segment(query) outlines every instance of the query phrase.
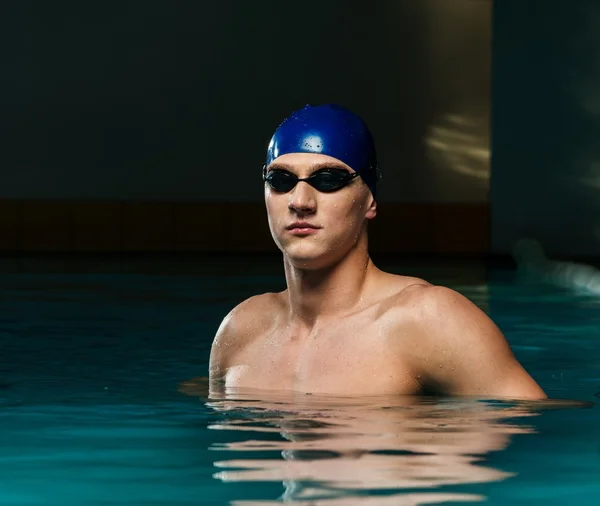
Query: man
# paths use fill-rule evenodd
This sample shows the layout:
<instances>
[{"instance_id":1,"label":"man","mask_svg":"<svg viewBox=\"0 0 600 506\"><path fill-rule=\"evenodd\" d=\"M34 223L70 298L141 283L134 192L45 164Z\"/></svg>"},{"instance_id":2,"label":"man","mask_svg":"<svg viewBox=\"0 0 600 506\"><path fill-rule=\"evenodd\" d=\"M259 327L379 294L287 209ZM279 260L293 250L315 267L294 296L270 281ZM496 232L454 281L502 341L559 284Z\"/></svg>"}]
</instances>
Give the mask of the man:
<instances>
[{"instance_id":1,"label":"man","mask_svg":"<svg viewBox=\"0 0 600 506\"><path fill-rule=\"evenodd\" d=\"M340 395L433 394L503 398L544 399L545 393L517 361L502 333L481 310L460 294L445 287L434 286L421 279L384 273L375 266L368 255L367 223L377 215L376 186L379 171L374 143L365 122L348 110L331 104L297 110L280 125L269 143L263 174L266 206L271 235L283 254L287 290L254 296L238 305L223 319L212 346L210 361L210 388L251 388Z\"/></svg>"}]
</instances>

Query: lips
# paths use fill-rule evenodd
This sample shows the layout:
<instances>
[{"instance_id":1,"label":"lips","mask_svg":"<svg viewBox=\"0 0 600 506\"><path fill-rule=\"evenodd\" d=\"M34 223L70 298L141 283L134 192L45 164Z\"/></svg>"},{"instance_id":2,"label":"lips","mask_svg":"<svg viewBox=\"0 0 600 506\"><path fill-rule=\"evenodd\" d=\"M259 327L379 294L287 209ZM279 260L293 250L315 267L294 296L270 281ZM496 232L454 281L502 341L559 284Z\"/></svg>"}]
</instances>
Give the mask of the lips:
<instances>
[{"instance_id":1,"label":"lips","mask_svg":"<svg viewBox=\"0 0 600 506\"><path fill-rule=\"evenodd\" d=\"M308 236L316 233L321 227L307 222L295 222L286 227L286 229L291 235L300 236Z\"/></svg>"},{"instance_id":2,"label":"lips","mask_svg":"<svg viewBox=\"0 0 600 506\"><path fill-rule=\"evenodd\" d=\"M300 229L313 229L315 230L321 228L317 226L307 222L295 222L286 227L287 230Z\"/></svg>"}]
</instances>

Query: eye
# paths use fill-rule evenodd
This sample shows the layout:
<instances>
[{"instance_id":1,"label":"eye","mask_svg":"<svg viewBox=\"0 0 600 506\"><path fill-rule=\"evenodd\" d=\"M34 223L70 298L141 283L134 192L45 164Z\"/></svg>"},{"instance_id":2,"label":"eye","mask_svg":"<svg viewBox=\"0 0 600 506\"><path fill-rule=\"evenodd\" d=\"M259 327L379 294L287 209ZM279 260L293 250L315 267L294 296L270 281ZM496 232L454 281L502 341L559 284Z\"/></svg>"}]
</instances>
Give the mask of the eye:
<instances>
[{"instance_id":1,"label":"eye","mask_svg":"<svg viewBox=\"0 0 600 506\"><path fill-rule=\"evenodd\" d=\"M340 169L322 169L312 174L315 176L320 176L325 179L342 179L349 174L346 170Z\"/></svg>"},{"instance_id":2,"label":"eye","mask_svg":"<svg viewBox=\"0 0 600 506\"><path fill-rule=\"evenodd\" d=\"M349 175L348 171L341 169L322 169L313 174L311 177L318 181L320 187L324 189L334 188L345 182Z\"/></svg>"},{"instance_id":3,"label":"eye","mask_svg":"<svg viewBox=\"0 0 600 506\"><path fill-rule=\"evenodd\" d=\"M268 183L275 191L282 192L286 192L292 189L295 185L297 181L297 177L293 174L285 170L279 169L273 169L266 175L265 179Z\"/></svg>"},{"instance_id":4,"label":"eye","mask_svg":"<svg viewBox=\"0 0 600 506\"><path fill-rule=\"evenodd\" d=\"M293 176L291 175L293 174L288 171L281 169L273 169L267 173L267 177L272 176L280 176L278 175L285 176Z\"/></svg>"},{"instance_id":5,"label":"eye","mask_svg":"<svg viewBox=\"0 0 600 506\"><path fill-rule=\"evenodd\" d=\"M294 179L294 175L287 171L278 169L274 169L265 176L268 181L286 181Z\"/></svg>"},{"instance_id":6,"label":"eye","mask_svg":"<svg viewBox=\"0 0 600 506\"><path fill-rule=\"evenodd\" d=\"M324 170L314 175L317 177L322 181L325 182L329 182L334 181L339 179L339 175L328 170Z\"/></svg>"}]
</instances>

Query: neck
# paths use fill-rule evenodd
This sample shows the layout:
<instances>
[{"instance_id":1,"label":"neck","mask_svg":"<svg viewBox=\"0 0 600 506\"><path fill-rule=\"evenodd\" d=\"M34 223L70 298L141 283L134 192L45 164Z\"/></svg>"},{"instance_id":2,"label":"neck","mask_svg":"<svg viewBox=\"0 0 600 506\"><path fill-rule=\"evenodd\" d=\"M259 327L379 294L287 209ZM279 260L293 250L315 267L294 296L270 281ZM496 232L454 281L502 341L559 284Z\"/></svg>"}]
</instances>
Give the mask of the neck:
<instances>
[{"instance_id":1,"label":"neck","mask_svg":"<svg viewBox=\"0 0 600 506\"><path fill-rule=\"evenodd\" d=\"M347 255L339 261L320 269L304 269L293 265L286 257L284 263L289 299L291 324L307 329L312 329L318 324L319 320L329 316L342 314L356 307L362 301L369 275L373 273L376 269L367 252L366 244L359 244Z\"/></svg>"}]
</instances>

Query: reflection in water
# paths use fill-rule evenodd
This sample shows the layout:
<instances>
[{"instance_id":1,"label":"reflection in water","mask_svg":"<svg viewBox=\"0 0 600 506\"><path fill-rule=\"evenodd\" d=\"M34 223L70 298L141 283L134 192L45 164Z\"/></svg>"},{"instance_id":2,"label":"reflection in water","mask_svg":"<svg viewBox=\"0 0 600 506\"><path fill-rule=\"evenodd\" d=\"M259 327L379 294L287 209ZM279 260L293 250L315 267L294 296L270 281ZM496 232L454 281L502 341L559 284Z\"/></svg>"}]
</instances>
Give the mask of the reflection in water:
<instances>
[{"instance_id":1,"label":"reflection in water","mask_svg":"<svg viewBox=\"0 0 600 506\"><path fill-rule=\"evenodd\" d=\"M207 405L221 413L220 419L209 427L213 430L236 431L230 442L211 446L212 450L240 453L239 458L224 458L216 461L215 466L222 469L213 476L225 482L281 482L285 490L279 500L241 501L233 503L247 505L270 504L283 500L301 504L425 504L446 501L478 501L486 499L480 495L438 490L440 486L493 482L510 478L512 474L486 465L482 462L489 453L506 449L512 435L534 432L525 419L534 413L523 404L486 403L470 399L430 399L410 397L336 397L257 391L236 389L209 401ZM265 457L264 452L274 452L272 457ZM240 441L239 431L245 434Z\"/></svg>"},{"instance_id":2,"label":"reflection in water","mask_svg":"<svg viewBox=\"0 0 600 506\"><path fill-rule=\"evenodd\" d=\"M482 121L476 121L471 117L447 114L438 123L431 126L425 140L427 147L428 155L437 166L463 174L487 181L490 176L490 158L489 139Z\"/></svg>"}]
</instances>

